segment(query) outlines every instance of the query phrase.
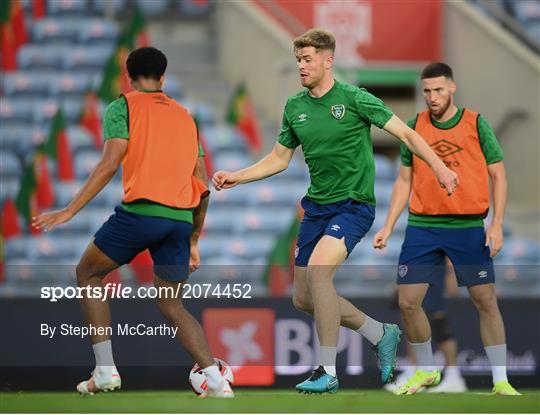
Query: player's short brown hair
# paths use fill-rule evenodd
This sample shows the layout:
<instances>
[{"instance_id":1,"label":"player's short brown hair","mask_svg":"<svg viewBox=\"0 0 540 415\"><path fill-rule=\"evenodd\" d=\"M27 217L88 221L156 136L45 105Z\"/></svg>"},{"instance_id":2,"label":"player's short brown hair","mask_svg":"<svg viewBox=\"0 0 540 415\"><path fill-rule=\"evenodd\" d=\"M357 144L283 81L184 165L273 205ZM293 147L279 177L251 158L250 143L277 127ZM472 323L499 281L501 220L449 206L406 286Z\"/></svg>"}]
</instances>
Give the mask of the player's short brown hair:
<instances>
[{"instance_id":1,"label":"player's short brown hair","mask_svg":"<svg viewBox=\"0 0 540 415\"><path fill-rule=\"evenodd\" d=\"M448 79L453 80L453 71L451 67L447 64L442 62L433 62L426 66L423 70L421 74L421 79L434 78L442 76Z\"/></svg>"},{"instance_id":2,"label":"player's short brown hair","mask_svg":"<svg viewBox=\"0 0 540 415\"><path fill-rule=\"evenodd\" d=\"M322 29L311 29L305 33L295 39L293 43L295 50L298 49L308 47L314 47L317 51L324 50L330 50L333 54L335 50L336 43L334 35L330 32L326 30Z\"/></svg>"}]
</instances>

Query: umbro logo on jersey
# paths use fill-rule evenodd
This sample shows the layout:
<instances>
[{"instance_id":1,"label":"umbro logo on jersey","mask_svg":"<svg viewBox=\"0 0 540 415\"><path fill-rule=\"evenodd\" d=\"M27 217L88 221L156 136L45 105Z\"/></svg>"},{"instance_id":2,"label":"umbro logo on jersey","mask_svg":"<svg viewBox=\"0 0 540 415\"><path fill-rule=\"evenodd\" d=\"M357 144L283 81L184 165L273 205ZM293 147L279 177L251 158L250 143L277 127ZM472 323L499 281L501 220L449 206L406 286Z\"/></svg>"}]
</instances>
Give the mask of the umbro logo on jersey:
<instances>
[{"instance_id":1,"label":"umbro logo on jersey","mask_svg":"<svg viewBox=\"0 0 540 415\"><path fill-rule=\"evenodd\" d=\"M340 230L341 228L338 224L334 224L331 226L331 230L336 231L336 232Z\"/></svg>"},{"instance_id":2,"label":"umbro logo on jersey","mask_svg":"<svg viewBox=\"0 0 540 415\"><path fill-rule=\"evenodd\" d=\"M478 277L481 278L486 278L488 275L487 271L481 271L478 273Z\"/></svg>"},{"instance_id":3,"label":"umbro logo on jersey","mask_svg":"<svg viewBox=\"0 0 540 415\"><path fill-rule=\"evenodd\" d=\"M339 120L342 119L345 113L345 107L343 104L339 104L337 105L333 105L331 108L331 112L334 117Z\"/></svg>"},{"instance_id":4,"label":"umbro logo on jersey","mask_svg":"<svg viewBox=\"0 0 540 415\"><path fill-rule=\"evenodd\" d=\"M431 144L434 151L439 157L443 158L456 153L464 149L463 148L447 140L443 139Z\"/></svg>"},{"instance_id":5,"label":"umbro logo on jersey","mask_svg":"<svg viewBox=\"0 0 540 415\"><path fill-rule=\"evenodd\" d=\"M298 121L301 122L306 121L307 119L307 115L304 113L303 113L298 116Z\"/></svg>"}]
</instances>

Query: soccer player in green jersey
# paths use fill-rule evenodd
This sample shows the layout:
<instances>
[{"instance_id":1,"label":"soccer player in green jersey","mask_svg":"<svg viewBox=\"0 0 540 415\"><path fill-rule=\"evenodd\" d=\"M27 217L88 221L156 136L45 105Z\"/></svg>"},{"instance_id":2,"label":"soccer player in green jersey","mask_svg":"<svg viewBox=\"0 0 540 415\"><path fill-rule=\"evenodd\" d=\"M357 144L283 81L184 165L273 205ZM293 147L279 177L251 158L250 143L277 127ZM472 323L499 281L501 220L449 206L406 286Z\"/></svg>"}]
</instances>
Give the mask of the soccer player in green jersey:
<instances>
[{"instance_id":1,"label":"soccer player in green jersey","mask_svg":"<svg viewBox=\"0 0 540 415\"><path fill-rule=\"evenodd\" d=\"M339 328L340 324L358 332L372 343L380 360L383 384L390 380L395 366L396 351L401 332L396 325L380 323L365 314L336 293L333 283L334 273L359 241L369 230L373 223L375 206L374 187L375 169L370 127L373 123L396 137L431 166L443 194L452 194L458 183L457 175L445 166L420 136L397 117L380 100L363 89L336 81L332 71L335 47L334 35L324 30L313 29L293 41L301 83L305 89L288 99L284 111L282 128L272 152L254 165L235 172L218 171L214 174L213 183L217 190L230 188L237 185L267 178L286 169L297 146L301 145L310 173L311 183L306 196L301 200L305 215L300 228L296 252L293 301L296 308L314 315L320 346L320 361L310 377L297 386L297 391L311 393L336 392L338 387L335 365Z\"/></svg>"},{"instance_id":2,"label":"soccer player in green jersey","mask_svg":"<svg viewBox=\"0 0 540 415\"><path fill-rule=\"evenodd\" d=\"M398 218L409 202L409 221L400 257L397 278L400 308L408 341L415 356L418 369L409 381L396 390L395 394L414 394L425 387L436 386L440 381L440 373L435 367L431 345L431 328L421 304L429 287L442 284L439 268L444 266L445 255L450 259L455 269L458 285L467 287L471 298L479 312L481 337L491 368L495 395L520 395L508 382L506 371L506 345L504 324L498 307L494 284L495 278L492 258L501 250L503 243L502 225L507 195L507 185L502 151L491 127L482 116L466 108L460 108L454 102L455 84L452 70L446 63L432 63L423 70L421 78L424 96L428 109L408 122L409 126L420 132L438 152L466 181L457 189L451 200L433 191L438 184L425 178L426 165L402 145L400 173L394 186L391 203L385 225L375 236L373 243L375 248L384 249ZM489 207L489 178L493 185L493 218L488 230L484 230L483 220Z\"/></svg>"}]
</instances>

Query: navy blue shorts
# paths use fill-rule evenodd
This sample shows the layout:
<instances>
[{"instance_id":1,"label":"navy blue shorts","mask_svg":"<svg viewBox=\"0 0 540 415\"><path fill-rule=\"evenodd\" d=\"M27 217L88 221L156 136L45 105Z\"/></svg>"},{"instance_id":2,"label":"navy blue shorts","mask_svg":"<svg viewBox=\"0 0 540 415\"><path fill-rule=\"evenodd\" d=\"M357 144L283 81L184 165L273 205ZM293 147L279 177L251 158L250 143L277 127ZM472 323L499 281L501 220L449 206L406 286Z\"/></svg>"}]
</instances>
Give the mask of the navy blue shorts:
<instances>
[{"instance_id":1,"label":"navy blue shorts","mask_svg":"<svg viewBox=\"0 0 540 415\"><path fill-rule=\"evenodd\" d=\"M94 244L106 255L119 265L130 263L134 257L145 249L149 249L154 265L154 273L162 279L173 282L180 282L186 280L189 274L190 240L193 225L188 222L164 218L139 215L125 211L121 206L115 207L115 212L102 226L95 234Z\"/></svg>"},{"instance_id":2,"label":"navy blue shorts","mask_svg":"<svg viewBox=\"0 0 540 415\"><path fill-rule=\"evenodd\" d=\"M432 285L444 285L444 273L441 273L441 269L445 268L445 256L448 256L454 267L457 278L458 285L467 287L495 282L494 269L489 247L485 246L485 229L478 227L472 228L454 229L408 226L402 248L399 260L397 283L402 284L428 283Z\"/></svg>"},{"instance_id":3,"label":"navy blue shorts","mask_svg":"<svg viewBox=\"0 0 540 415\"><path fill-rule=\"evenodd\" d=\"M356 245L365 235L370 229L375 218L375 207L371 205L366 204L349 199L335 203L323 205L314 202L305 196L301 202L302 207L304 210L304 217L300 225L297 245L295 253L295 266L305 267L308 265L309 259L318 241L325 235L329 235L340 239L345 238L345 243L348 255L350 254Z\"/></svg>"}]
</instances>

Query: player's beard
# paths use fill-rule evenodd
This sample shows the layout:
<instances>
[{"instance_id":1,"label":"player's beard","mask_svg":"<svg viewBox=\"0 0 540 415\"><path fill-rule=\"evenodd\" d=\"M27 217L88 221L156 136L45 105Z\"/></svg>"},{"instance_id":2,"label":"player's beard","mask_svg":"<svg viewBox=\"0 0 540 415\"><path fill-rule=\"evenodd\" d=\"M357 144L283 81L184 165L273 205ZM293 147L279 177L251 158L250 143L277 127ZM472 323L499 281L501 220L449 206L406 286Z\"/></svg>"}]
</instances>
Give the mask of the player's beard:
<instances>
[{"instance_id":1,"label":"player's beard","mask_svg":"<svg viewBox=\"0 0 540 415\"><path fill-rule=\"evenodd\" d=\"M433 115L437 116L441 116L446 113L446 112L449 108L451 104L451 99L449 98L443 103L439 104L439 106L437 110L434 110L430 105L430 110Z\"/></svg>"}]
</instances>

